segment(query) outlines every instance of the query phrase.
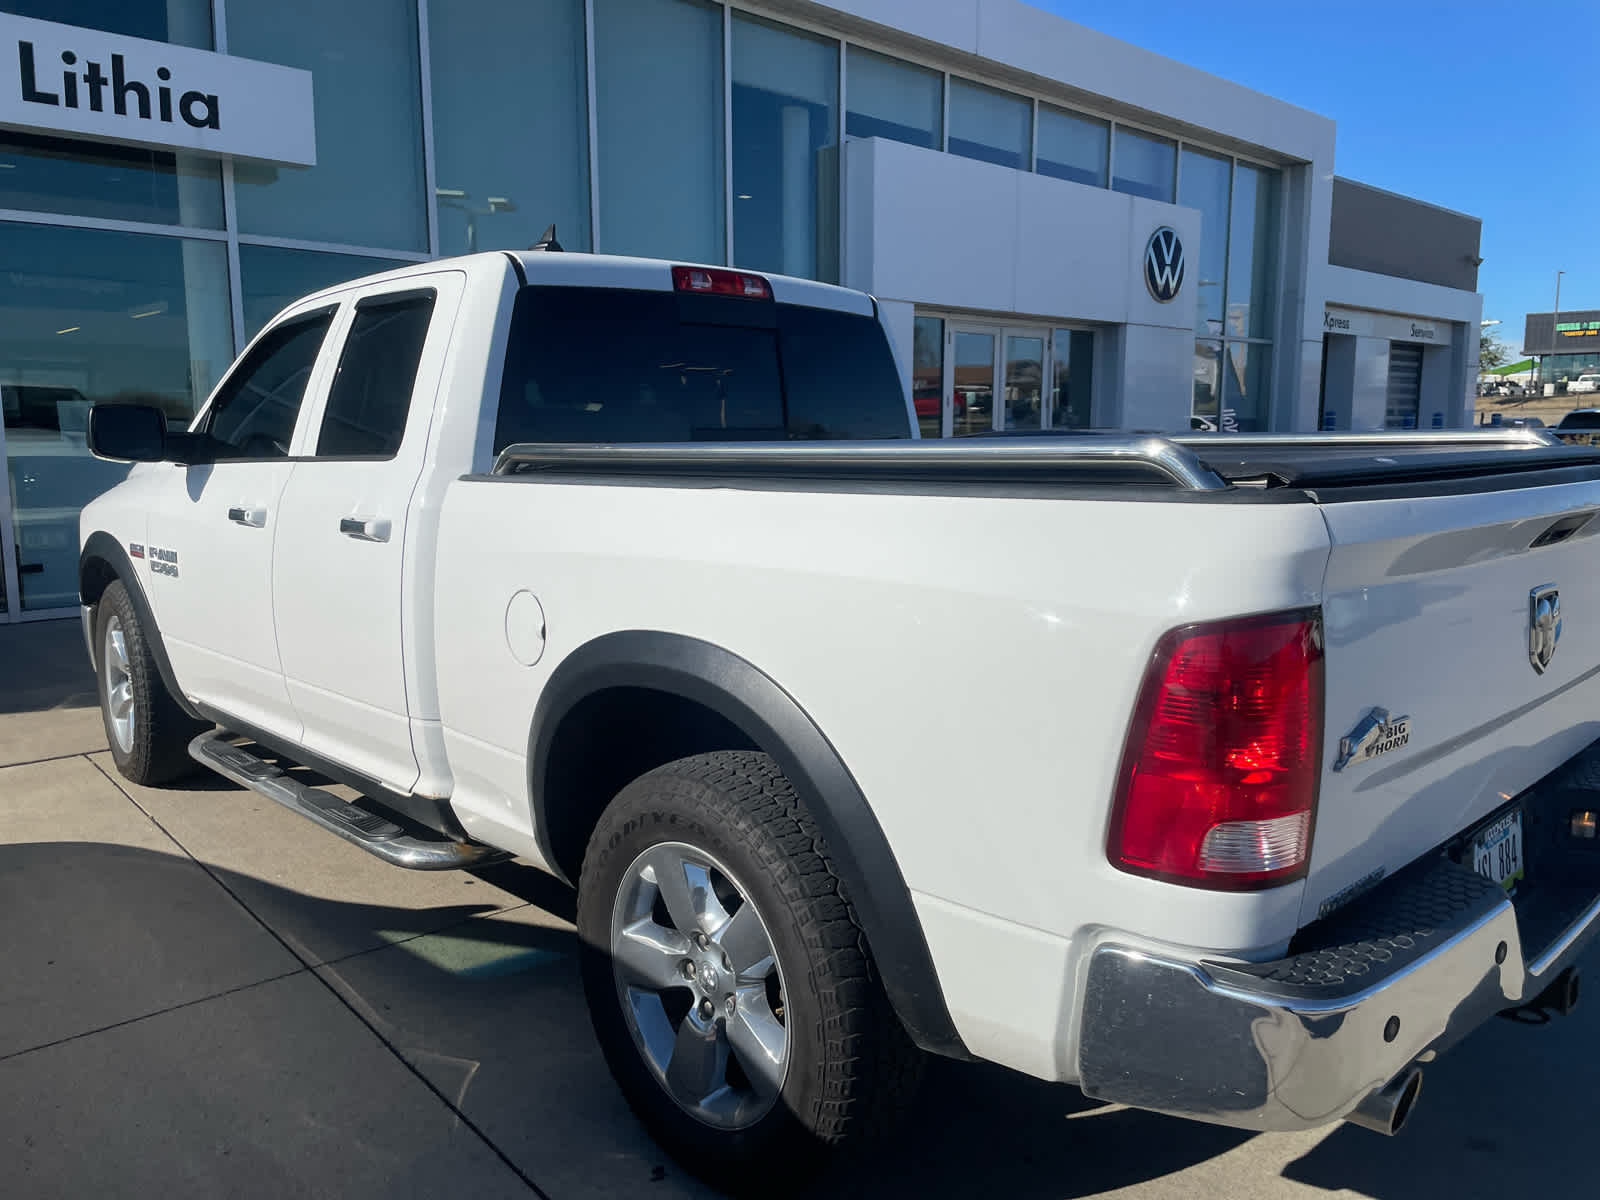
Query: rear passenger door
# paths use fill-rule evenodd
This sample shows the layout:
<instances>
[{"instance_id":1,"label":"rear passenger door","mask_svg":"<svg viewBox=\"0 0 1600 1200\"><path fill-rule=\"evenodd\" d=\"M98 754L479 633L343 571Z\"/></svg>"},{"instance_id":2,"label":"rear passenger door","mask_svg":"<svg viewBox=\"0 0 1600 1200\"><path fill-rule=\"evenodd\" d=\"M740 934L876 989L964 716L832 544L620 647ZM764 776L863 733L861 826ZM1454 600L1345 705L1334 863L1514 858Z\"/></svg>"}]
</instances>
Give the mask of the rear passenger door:
<instances>
[{"instance_id":1,"label":"rear passenger door","mask_svg":"<svg viewBox=\"0 0 1600 1200\"><path fill-rule=\"evenodd\" d=\"M273 602L287 690L304 726L303 743L308 749L403 792L411 790L419 775L410 726L416 664L405 641L409 621L431 619L429 604L417 602L412 586L421 583L431 596L430 566L410 562L414 530L413 496L423 469L433 411L463 278L457 271L393 281L355 294L340 313L338 356L306 455L298 461L281 499L273 574Z\"/></svg>"}]
</instances>

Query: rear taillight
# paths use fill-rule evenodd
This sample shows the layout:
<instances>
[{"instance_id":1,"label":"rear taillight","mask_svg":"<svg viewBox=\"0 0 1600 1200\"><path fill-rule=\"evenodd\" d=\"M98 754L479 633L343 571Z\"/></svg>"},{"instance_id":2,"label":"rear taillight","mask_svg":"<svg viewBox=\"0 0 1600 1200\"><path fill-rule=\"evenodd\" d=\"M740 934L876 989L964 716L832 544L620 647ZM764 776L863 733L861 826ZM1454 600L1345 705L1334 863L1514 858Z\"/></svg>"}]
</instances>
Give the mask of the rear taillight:
<instances>
[{"instance_id":1,"label":"rear taillight","mask_svg":"<svg viewBox=\"0 0 1600 1200\"><path fill-rule=\"evenodd\" d=\"M1111 864L1131 873L1212 889L1245 890L1287 882L1304 876L1309 858L1321 746L1324 669L1320 622L1316 611L1299 611L1182 628L1162 638L1147 672L1124 752L1108 843Z\"/></svg>"},{"instance_id":2,"label":"rear taillight","mask_svg":"<svg viewBox=\"0 0 1600 1200\"><path fill-rule=\"evenodd\" d=\"M768 281L761 276L732 270L683 266L673 266L671 272L675 290L771 300L772 294Z\"/></svg>"}]
</instances>

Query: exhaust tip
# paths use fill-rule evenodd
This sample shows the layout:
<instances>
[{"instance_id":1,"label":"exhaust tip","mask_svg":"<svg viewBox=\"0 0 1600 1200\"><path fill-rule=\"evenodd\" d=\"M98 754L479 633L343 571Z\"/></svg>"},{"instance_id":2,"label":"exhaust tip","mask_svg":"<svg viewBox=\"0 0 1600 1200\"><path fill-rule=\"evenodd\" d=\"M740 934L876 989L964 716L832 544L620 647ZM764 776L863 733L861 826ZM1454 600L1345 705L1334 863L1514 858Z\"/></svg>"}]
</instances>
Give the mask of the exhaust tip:
<instances>
[{"instance_id":1,"label":"exhaust tip","mask_svg":"<svg viewBox=\"0 0 1600 1200\"><path fill-rule=\"evenodd\" d=\"M1580 999L1581 973L1577 967L1569 967L1561 972L1533 1001L1531 1006L1536 1009L1554 1012L1563 1016L1571 1014L1577 1007Z\"/></svg>"},{"instance_id":2,"label":"exhaust tip","mask_svg":"<svg viewBox=\"0 0 1600 1200\"><path fill-rule=\"evenodd\" d=\"M1345 1120L1389 1137L1398 1134L1408 1120L1415 1106L1422 1084L1422 1069L1413 1065L1380 1089L1370 1094Z\"/></svg>"},{"instance_id":3,"label":"exhaust tip","mask_svg":"<svg viewBox=\"0 0 1600 1200\"><path fill-rule=\"evenodd\" d=\"M1406 1123L1413 1109L1420 1092L1423 1077L1421 1069L1414 1069L1406 1079L1400 1096L1395 1106L1391 1120L1390 1135L1398 1134Z\"/></svg>"}]
</instances>

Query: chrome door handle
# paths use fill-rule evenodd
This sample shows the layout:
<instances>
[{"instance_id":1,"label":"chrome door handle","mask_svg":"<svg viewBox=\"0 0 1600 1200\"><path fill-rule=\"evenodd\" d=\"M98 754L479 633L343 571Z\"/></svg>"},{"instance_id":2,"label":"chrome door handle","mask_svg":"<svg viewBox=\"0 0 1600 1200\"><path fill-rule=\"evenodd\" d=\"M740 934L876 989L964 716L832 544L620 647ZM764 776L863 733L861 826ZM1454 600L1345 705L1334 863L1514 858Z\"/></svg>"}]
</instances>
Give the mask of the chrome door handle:
<instances>
[{"instance_id":1,"label":"chrome door handle","mask_svg":"<svg viewBox=\"0 0 1600 1200\"><path fill-rule=\"evenodd\" d=\"M339 529L342 534L358 540L377 542L388 542L391 531L391 522L386 518L345 517L340 520Z\"/></svg>"},{"instance_id":2,"label":"chrome door handle","mask_svg":"<svg viewBox=\"0 0 1600 1200\"><path fill-rule=\"evenodd\" d=\"M267 510L263 508L249 508L240 506L228 508L227 513L228 519L232 522L256 528L263 528L267 521Z\"/></svg>"}]
</instances>

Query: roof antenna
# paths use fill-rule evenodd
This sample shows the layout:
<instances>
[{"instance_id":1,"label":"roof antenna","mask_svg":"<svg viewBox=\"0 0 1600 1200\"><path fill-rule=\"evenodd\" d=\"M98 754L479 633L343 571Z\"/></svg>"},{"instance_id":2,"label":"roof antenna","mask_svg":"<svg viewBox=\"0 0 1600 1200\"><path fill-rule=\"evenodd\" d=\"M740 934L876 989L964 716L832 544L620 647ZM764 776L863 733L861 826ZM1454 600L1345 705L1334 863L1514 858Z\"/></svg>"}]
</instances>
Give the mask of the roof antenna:
<instances>
[{"instance_id":1,"label":"roof antenna","mask_svg":"<svg viewBox=\"0 0 1600 1200\"><path fill-rule=\"evenodd\" d=\"M530 251L563 252L563 248L556 239L556 228L553 222L546 229L537 243L529 247Z\"/></svg>"}]
</instances>

